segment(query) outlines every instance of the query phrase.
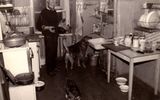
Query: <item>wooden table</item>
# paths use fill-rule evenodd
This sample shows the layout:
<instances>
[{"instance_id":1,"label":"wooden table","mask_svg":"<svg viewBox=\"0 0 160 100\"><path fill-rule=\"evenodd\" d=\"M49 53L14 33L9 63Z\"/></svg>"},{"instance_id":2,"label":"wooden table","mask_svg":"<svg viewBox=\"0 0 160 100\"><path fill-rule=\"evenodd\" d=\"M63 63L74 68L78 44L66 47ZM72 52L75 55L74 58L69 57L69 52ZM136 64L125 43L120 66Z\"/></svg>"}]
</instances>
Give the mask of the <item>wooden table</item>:
<instances>
[{"instance_id":1,"label":"wooden table","mask_svg":"<svg viewBox=\"0 0 160 100\"><path fill-rule=\"evenodd\" d=\"M108 80L108 84L110 81L110 77L111 61L111 55L115 55L114 56L124 60L128 62L129 62L129 87L128 100L131 100L132 94L133 79L134 69L134 64L136 63L148 61L152 60L156 60L155 73L155 80L154 87L155 85L154 90L154 94L157 95L158 91L159 74L160 56L160 52L156 51L152 53L148 53L144 54L138 53L130 49L126 50L119 51L117 52L110 49L108 49L108 61L107 70L108 68L107 72L108 76L107 78Z\"/></svg>"}]
</instances>

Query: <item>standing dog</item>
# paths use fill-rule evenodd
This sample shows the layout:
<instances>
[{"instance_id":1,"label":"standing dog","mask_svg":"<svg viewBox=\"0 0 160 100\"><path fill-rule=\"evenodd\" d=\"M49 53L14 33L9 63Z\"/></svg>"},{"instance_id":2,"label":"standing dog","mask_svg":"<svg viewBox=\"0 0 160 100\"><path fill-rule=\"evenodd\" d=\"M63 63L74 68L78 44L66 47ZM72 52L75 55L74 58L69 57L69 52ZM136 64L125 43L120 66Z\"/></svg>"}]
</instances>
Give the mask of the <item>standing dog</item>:
<instances>
[{"instance_id":1,"label":"standing dog","mask_svg":"<svg viewBox=\"0 0 160 100\"><path fill-rule=\"evenodd\" d=\"M87 36L86 36L84 37L80 40L80 41L75 44L68 47L66 45L66 41L63 41L63 43L65 50L66 51L64 57L65 55L64 59L65 57L65 66L68 71L68 65L70 61L71 69L73 69L73 66L76 65L81 66L85 68L86 68L85 61L85 59L87 48L89 44L87 40L91 38Z\"/></svg>"}]
</instances>

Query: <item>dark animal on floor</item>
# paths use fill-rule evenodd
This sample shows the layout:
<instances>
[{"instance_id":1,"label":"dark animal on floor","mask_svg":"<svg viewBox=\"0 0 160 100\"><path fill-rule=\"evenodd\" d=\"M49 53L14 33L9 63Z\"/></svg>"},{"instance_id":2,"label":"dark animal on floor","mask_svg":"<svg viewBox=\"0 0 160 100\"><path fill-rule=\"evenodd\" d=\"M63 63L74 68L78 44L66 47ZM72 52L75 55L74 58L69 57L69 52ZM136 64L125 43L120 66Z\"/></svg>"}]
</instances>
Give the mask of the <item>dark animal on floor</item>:
<instances>
[{"instance_id":1,"label":"dark animal on floor","mask_svg":"<svg viewBox=\"0 0 160 100\"><path fill-rule=\"evenodd\" d=\"M81 100L81 94L79 89L76 83L75 82L75 81L68 79L66 85L66 90L65 88L66 93L65 96L67 100Z\"/></svg>"},{"instance_id":2,"label":"dark animal on floor","mask_svg":"<svg viewBox=\"0 0 160 100\"><path fill-rule=\"evenodd\" d=\"M65 55L64 59L65 57L65 67L68 71L69 70L68 65L70 61L71 68L72 70L74 65L79 66L83 66L81 67L86 68L85 61L85 59L87 48L89 44L87 40L92 38L87 36L86 36L84 37L80 40L80 41L75 44L68 47L66 45L66 41L63 41L63 44L66 51Z\"/></svg>"}]
</instances>

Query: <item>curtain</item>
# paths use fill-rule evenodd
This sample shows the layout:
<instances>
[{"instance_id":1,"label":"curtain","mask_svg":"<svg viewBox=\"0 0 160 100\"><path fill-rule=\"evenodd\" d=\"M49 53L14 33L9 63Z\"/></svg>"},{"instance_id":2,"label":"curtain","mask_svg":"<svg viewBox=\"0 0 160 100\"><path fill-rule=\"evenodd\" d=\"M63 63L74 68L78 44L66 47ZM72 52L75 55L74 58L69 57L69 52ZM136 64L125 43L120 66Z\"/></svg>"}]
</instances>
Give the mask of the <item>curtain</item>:
<instances>
[{"instance_id":1,"label":"curtain","mask_svg":"<svg viewBox=\"0 0 160 100\"><path fill-rule=\"evenodd\" d=\"M84 3L83 0L77 0L76 3L76 30L75 28L76 41L79 41L83 35L83 21L84 23L82 14L83 12L83 7Z\"/></svg>"}]
</instances>

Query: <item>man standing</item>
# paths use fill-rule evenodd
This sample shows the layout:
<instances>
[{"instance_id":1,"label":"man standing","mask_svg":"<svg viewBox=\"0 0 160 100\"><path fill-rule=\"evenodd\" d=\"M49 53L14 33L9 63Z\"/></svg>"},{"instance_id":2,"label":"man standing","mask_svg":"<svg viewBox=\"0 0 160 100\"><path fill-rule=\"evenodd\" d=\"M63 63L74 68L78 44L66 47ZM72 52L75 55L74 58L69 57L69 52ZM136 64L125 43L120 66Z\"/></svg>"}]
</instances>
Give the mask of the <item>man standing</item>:
<instances>
[{"instance_id":1,"label":"man standing","mask_svg":"<svg viewBox=\"0 0 160 100\"><path fill-rule=\"evenodd\" d=\"M60 21L59 20L58 15L55 9L56 4L56 0L46 0L46 8L42 10L39 16L39 18L37 22L37 26L36 24L38 30L41 31L44 36L45 48L46 60L47 74L50 75L54 75L54 71L56 66L57 51L58 39L58 25Z\"/></svg>"}]
</instances>

